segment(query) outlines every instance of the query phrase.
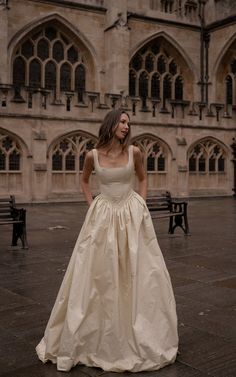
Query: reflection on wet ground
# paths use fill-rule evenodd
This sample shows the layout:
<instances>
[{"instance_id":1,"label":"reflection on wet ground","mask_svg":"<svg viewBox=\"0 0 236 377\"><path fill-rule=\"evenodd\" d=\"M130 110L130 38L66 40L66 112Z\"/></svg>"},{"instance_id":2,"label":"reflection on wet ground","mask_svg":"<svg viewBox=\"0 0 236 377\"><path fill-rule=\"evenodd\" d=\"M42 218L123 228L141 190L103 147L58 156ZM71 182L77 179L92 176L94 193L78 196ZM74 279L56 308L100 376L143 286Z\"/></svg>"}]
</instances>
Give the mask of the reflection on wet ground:
<instances>
[{"instance_id":1,"label":"reflection on wet ground","mask_svg":"<svg viewBox=\"0 0 236 377\"><path fill-rule=\"evenodd\" d=\"M205 377L236 377L236 199L229 198L207 199L189 201L189 219L191 236L187 237L179 230L172 236L167 234L168 225L167 220L153 221L161 248L171 276L176 298L179 323L180 347L176 363L159 371L153 372L137 373L141 377ZM83 203L69 203L65 204L51 204L27 205L27 223L29 250L10 247L11 231L10 227L0 227L0 297L0 377L56 377L66 375L56 371L56 366L49 363L45 365L38 361L34 349L42 335L79 231L81 227L87 208ZM66 377L81 377L102 375L119 377L117 373L106 373L99 369L77 366L67 373ZM127 375L132 373L122 373Z\"/></svg>"}]
</instances>

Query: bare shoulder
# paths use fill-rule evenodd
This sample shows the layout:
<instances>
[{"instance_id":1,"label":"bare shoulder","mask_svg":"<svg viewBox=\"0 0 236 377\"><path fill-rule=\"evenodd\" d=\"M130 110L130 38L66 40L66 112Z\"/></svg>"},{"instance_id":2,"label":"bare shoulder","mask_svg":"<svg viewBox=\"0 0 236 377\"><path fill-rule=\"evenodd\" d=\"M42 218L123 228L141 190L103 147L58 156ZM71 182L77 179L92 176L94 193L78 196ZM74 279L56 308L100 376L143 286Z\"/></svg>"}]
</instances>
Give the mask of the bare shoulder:
<instances>
[{"instance_id":1,"label":"bare shoulder","mask_svg":"<svg viewBox=\"0 0 236 377\"><path fill-rule=\"evenodd\" d=\"M135 160L141 158L142 155L140 149L138 147L134 146L133 147L133 153Z\"/></svg>"},{"instance_id":2,"label":"bare shoulder","mask_svg":"<svg viewBox=\"0 0 236 377\"><path fill-rule=\"evenodd\" d=\"M93 161L94 157L93 156L93 151L91 150L87 152L86 155L86 159Z\"/></svg>"},{"instance_id":3,"label":"bare shoulder","mask_svg":"<svg viewBox=\"0 0 236 377\"><path fill-rule=\"evenodd\" d=\"M87 165L93 166L94 164L94 158L92 150L86 153L85 162Z\"/></svg>"}]
</instances>

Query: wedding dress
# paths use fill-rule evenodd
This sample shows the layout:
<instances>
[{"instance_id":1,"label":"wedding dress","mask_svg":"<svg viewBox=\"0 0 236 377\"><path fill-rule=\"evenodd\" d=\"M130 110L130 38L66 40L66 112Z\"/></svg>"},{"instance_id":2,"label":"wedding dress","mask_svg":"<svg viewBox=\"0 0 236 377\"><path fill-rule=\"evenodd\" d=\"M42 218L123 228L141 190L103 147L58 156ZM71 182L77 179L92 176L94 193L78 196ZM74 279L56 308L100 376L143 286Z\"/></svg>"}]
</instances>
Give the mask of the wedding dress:
<instances>
[{"instance_id":1,"label":"wedding dress","mask_svg":"<svg viewBox=\"0 0 236 377\"><path fill-rule=\"evenodd\" d=\"M123 167L107 168L100 166L96 149L93 150L95 169L100 185L101 193L92 202L79 235L42 340L36 348L38 356L43 362L50 361L57 364L57 370L68 371L78 363L101 368L106 371L120 372L125 371L137 372L145 370L156 370L175 361L178 345L177 322L175 302L169 275L157 241L150 214L142 197L132 189L134 174L133 147L129 146L129 163Z\"/></svg>"}]
</instances>

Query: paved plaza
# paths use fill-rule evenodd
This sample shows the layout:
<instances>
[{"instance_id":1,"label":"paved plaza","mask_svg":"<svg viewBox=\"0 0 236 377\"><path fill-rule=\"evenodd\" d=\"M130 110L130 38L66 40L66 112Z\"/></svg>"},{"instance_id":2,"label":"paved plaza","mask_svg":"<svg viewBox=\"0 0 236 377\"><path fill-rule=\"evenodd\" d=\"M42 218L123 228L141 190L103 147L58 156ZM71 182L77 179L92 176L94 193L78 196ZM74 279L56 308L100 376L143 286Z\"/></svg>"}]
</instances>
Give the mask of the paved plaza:
<instances>
[{"instance_id":1,"label":"paved plaza","mask_svg":"<svg viewBox=\"0 0 236 377\"><path fill-rule=\"evenodd\" d=\"M184 236L182 231L178 230L173 236L167 234L168 220L153 220L157 235L173 284L177 305L179 324L180 347L176 363L158 371L133 374L129 373L112 373L104 372L100 369L77 366L68 373L57 372L55 366L50 363L44 365L37 359L34 348L41 338L79 231L87 209L86 205L80 203L27 205L27 224L29 251L10 247L11 229L7 226L0 229L0 377L93 377L101 375L105 377L133 376L148 377L236 377L236 198L222 198L220 199L189 200L189 221L191 236Z\"/></svg>"}]
</instances>

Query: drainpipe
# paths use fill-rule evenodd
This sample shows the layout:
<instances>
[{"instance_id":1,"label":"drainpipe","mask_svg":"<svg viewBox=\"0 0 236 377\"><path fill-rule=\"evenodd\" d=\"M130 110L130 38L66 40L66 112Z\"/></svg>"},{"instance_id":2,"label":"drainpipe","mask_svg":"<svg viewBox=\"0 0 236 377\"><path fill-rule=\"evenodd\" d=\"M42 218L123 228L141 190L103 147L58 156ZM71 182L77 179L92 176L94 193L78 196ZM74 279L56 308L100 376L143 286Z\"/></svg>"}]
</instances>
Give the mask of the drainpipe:
<instances>
[{"instance_id":1,"label":"drainpipe","mask_svg":"<svg viewBox=\"0 0 236 377\"><path fill-rule=\"evenodd\" d=\"M198 0L199 4L199 16L201 29L200 36L200 79L199 83L200 85L201 103L204 103L205 101L204 89L205 85L205 78L204 71L205 73L204 64L205 55L204 50L204 46L205 22L205 16L204 12L205 4L207 0Z\"/></svg>"},{"instance_id":2,"label":"drainpipe","mask_svg":"<svg viewBox=\"0 0 236 377\"><path fill-rule=\"evenodd\" d=\"M232 189L233 193L234 191L233 195L236 199L236 141L234 137L233 139L233 143L230 145L232 150L233 158L232 160L234 169L234 178L233 183L234 181L234 187Z\"/></svg>"},{"instance_id":3,"label":"drainpipe","mask_svg":"<svg viewBox=\"0 0 236 377\"><path fill-rule=\"evenodd\" d=\"M208 103L208 97L209 79L209 52L210 34L207 32L204 33L205 51L205 101L207 105Z\"/></svg>"}]
</instances>

